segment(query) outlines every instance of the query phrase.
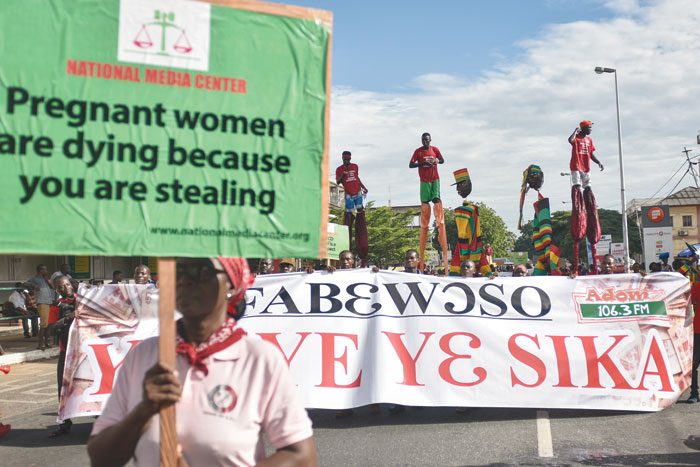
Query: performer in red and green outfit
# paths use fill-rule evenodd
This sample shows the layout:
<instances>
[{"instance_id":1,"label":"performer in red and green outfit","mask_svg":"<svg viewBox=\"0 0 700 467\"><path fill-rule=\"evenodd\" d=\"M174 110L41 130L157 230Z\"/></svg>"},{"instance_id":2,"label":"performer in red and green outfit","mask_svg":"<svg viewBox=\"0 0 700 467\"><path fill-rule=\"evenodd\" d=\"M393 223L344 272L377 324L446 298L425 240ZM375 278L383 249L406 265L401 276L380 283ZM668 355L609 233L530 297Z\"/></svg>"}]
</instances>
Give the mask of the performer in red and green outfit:
<instances>
[{"instance_id":1,"label":"performer in red and green outfit","mask_svg":"<svg viewBox=\"0 0 700 467\"><path fill-rule=\"evenodd\" d=\"M520 207L520 215L518 223L518 229L521 229L522 215L522 209L526 193L531 188L535 189L538 194L538 201L534 203L535 217L533 220L533 243L538 257L538 261L534 268L533 276L544 275L561 275L558 264L561 253L559 248L552 243L552 229L549 204L549 199L542 196L539 190L542 186L544 182L544 176L543 172L539 166L532 164L523 173L523 179L521 188Z\"/></svg>"},{"instance_id":2,"label":"performer in red and green outfit","mask_svg":"<svg viewBox=\"0 0 700 467\"><path fill-rule=\"evenodd\" d=\"M475 263L479 272L482 276L490 276L494 274L490 265L487 260L482 242L478 209L476 205L469 203L466 199L471 192L472 186L468 170L464 168L454 172L455 183L458 194L465 199L462 206L454 209L458 233L458 239L450 265L449 276L460 276L461 261L468 259Z\"/></svg>"},{"instance_id":3,"label":"performer in red and green outfit","mask_svg":"<svg viewBox=\"0 0 700 467\"><path fill-rule=\"evenodd\" d=\"M440 197L440 181L436 164L444 164L444 159L437 147L431 146L431 135L424 132L421 138L423 146L416 149L409 163L409 168L418 168L420 181L421 214L420 219L420 261L419 268L422 273L425 267L424 256L425 247L427 242L430 219L430 202L433 201L433 209L438 236L438 240L442 249L446 275L448 269L447 246L443 207Z\"/></svg>"}]
</instances>

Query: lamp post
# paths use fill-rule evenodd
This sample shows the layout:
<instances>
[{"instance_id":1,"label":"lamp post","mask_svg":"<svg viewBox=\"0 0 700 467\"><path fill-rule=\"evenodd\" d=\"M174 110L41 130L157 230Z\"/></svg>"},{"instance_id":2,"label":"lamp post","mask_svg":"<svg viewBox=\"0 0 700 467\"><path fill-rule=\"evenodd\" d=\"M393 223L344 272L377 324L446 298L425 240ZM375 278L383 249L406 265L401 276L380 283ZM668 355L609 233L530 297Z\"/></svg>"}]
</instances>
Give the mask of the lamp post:
<instances>
[{"instance_id":1,"label":"lamp post","mask_svg":"<svg viewBox=\"0 0 700 467\"><path fill-rule=\"evenodd\" d=\"M596 67L594 70L596 74L610 73L614 73L615 83L616 109L617 115L618 142L618 146L620 166L621 192L622 217L623 237L625 253L625 272L630 273L630 267L629 246L626 209L626 201L625 184L624 171L623 156L621 138L621 129L620 118L618 85L616 69L600 67Z\"/></svg>"}]
</instances>

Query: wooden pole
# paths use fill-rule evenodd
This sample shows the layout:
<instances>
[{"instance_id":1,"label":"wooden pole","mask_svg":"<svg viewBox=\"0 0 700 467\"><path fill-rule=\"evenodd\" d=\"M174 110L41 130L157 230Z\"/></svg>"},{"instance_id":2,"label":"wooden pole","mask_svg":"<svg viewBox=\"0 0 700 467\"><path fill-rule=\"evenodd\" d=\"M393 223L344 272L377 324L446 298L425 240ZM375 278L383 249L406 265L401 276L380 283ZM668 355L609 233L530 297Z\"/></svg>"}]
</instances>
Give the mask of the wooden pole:
<instances>
[{"instance_id":1,"label":"wooden pole","mask_svg":"<svg viewBox=\"0 0 700 467\"><path fill-rule=\"evenodd\" d=\"M167 364L172 368L176 367L174 311L175 307L175 258L158 258L159 297L159 323L160 327L159 346L159 362ZM175 427L175 406L160 410L160 466L177 467L177 439Z\"/></svg>"}]
</instances>

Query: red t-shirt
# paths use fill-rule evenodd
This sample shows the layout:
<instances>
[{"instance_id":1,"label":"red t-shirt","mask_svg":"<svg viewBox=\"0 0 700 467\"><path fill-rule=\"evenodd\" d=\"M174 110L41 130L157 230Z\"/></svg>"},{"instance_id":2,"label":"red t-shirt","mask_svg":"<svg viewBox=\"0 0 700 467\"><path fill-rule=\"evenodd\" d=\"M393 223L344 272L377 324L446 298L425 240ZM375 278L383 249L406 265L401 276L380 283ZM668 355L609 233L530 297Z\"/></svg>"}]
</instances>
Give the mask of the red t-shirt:
<instances>
[{"instance_id":1,"label":"red t-shirt","mask_svg":"<svg viewBox=\"0 0 700 467\"><path fill-rule=\"evenodd\" d=\"M587 136L583 137L583 136L576 135L572 144L572 151L570 165L570 170L588 173L590 169L590 159L591 155L595 150L592 139Z\"/></svg>"},{"instance_id":2,"label":"red t-shirt","mask_svg":"<svg viewBox=\"0 0 700 467\"><path fill-rule=\"evenodd\" d=\"M691 303L694 305L695 313L693 320L694 332L696 334L700 334L700 281L697 281L692 285L691 290Z\"/></svg>"},{"instance_id":3,"label":"red t-shirt","mask_svg":"<svg viewBox=\"0 0 700 467\"><path fill-rule=\"evenodd\" d=\"M343 173L343 172L347 172L347 176L343 179L342 184L346 193L350 195L354 195L360 192L361 186L358 174L358 166L352 163L347 167L344 165L339 166L336 170L336 180L340 179Z\"/></svg>"},{"instance_id":4,"label":"red t-shirt","mask_svg":"<svg viewBox=\"0 0 700 467\"><path fill-rule=\"evenodd\" d=\"M432 161L436 159L443 160L443 158L438 148L431 145L427 150L422 147L420 147L414 151L411 161L420 163L425 162ZM420 180L422 182L432 182L439 179L437 166L427 167L420 166L418 168Z\"/></svg>"}]
</instances>

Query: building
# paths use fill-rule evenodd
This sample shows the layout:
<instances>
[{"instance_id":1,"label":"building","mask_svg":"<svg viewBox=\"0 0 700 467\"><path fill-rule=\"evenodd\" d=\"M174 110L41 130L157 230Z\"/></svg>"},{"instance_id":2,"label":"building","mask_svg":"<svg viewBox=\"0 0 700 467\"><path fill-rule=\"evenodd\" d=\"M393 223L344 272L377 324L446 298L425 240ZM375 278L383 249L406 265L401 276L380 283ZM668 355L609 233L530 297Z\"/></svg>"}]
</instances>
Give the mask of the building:
<instances>
[{"instance_id":1,"label":"building","mask_svg":"<svg viewBox=\"0 0 700 467\"><path fill-rule=\"evenodd\" d=\"M343 208L345 204L344 199L345 194L343 186L336 183L334 179L330 178L329 181L329 206L332 208Z\"/></svg>"},{"instance_id":2,"label":"building","mask_svg":"<svg viewBox=\"0 0 700 467\"><path fill-rule=\"evenodd\" d=\"M687 247L686 242L692 245L700 242L700 231L697 224L700 219L700 188L686 187L664 198L632 199L627 206L627 214L640 225L641 210L643 206L668 206L672 222L673 252L673 257Z\"/></svg>"}]
</instances>

